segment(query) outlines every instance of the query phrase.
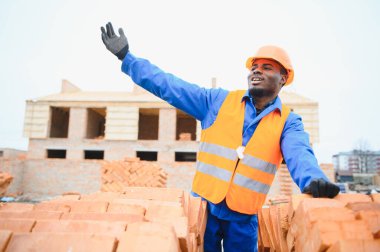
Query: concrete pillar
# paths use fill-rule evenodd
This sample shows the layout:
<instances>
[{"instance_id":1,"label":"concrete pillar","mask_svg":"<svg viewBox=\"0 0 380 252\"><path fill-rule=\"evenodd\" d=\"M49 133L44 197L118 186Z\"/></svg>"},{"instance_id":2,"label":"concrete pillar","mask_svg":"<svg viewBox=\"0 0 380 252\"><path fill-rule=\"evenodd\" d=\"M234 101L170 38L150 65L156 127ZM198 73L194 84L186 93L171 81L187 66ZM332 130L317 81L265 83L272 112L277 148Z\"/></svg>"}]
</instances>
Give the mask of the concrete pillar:
<instances>
[{"instance_id":1,"label":"concrete pillar","mask_svg":"<svg viewBox=\"0 0 380 252\"><path fill-rule=\"evenodd\" d=\"M175 158L175 153L172 151L160 151L158 152L157 161L162 162L174 162Z\"/></svg>"},{"instance_id":2,"label":"concrete pillar","mask_svg":"<svg viewBox=\"0 0 380 252\"><path fill-rule=\"evenodd\" d=\"M69 127L68 138L70 139L77 140L82 139L84 138L86 133L87 119L87 109L85 108L80 108L72 107L71 109L70 107Z\"/></svg>"},{"instance_id":3,"label":"concrete pillar","mask_svg":"<svg viewBox=\"0 0 380 252\"><path fill-rule=\"evenodd\" d=\"M78 142L85 138L87 125L87 108L71 107L70 110L69 124L68 137L69 141ZM84 153L82 148L71 148L67 150L66 154L66 158L69 159L83 159L84 157Z\"/></svg>"},{"instance_id":4,"label":"concrete pillar","mask_svg":"<svg viewBox=\"0 0 380 252\"><path fill-rule=\"evenodd\" d=\"M176 109L172 108L161 108L159 111L159 140L163 145L167 145L175 141L176 137ZM165 162L173 162L175 158L175 155L173 151L169 151L168 148L162 148L158 153L158 158L157 156L158 161Z\"/></svg>"},{"instance_id":5,"label":"concrete pillar","mask_svg":"<svg viewBox=\"0 0 380 252\"><path fill-rule=\"evenodd\" d=\"M159 141L162 142L168 143L169 142L175 141L176 131L176 109L172 108L161 108L159 111Z\"/></svg>"}]
</instances>

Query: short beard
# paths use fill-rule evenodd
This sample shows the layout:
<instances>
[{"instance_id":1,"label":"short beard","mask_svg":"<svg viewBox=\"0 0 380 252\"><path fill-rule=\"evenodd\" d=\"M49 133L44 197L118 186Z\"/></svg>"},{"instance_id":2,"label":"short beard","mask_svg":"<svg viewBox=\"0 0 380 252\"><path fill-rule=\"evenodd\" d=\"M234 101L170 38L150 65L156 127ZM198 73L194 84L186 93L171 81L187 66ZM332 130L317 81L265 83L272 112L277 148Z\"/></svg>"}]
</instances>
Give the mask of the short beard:
<instances>
[{"instance_id":1,"label":"short beard","mask_svg":"<svg viewBox=\"0 0 380 252\"><path fill-rule=\"evenodd\" d=\"M273 93L267 90L266 90L259 88L254 88L254 87L249 90L249 91L251 95L255 100L255 98L258 99L267 97L271 97L273 94Z\"/></svg>"}]
</instances>

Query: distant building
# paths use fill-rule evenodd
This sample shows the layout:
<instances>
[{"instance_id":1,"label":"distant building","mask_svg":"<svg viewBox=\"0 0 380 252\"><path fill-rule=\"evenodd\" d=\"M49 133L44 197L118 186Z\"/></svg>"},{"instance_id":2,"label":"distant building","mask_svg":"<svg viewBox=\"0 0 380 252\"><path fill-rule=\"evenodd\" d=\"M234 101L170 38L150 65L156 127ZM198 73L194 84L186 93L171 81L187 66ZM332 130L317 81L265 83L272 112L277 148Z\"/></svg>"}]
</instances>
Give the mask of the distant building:
<instances>
[{"instance_id":1,"label":"distant building","mask_svg":"<svg viewBox=\"0 0 380 252\"><path fill-rule=\"evenodd\" d=\"M333 160L334 166L337 172L344 171L348 171L352 173L367 173L380 174L380 151L372 151L354 150L347 152L341 152L333 156Z\"/></svg>"}]
</instances>

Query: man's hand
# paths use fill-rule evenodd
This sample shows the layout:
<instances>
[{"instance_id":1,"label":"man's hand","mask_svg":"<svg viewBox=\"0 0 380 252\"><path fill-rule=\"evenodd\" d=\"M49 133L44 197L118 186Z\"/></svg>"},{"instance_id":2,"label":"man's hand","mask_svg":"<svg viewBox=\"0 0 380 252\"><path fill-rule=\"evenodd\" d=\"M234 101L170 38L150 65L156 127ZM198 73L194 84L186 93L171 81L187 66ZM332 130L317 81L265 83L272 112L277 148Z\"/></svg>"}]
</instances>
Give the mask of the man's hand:
<instances>
[{"instance_id":1,"label":"man's hand","mask_svg":"<svg viewBox=\"0 0 380 252\"><path fill-rule=\"evenodd\" d=\"M303 189L303 193L311 194L314 198L318 198L323 197L333 198L338 194L340 190L338 186L332 183L326 181L322 179L313 179L310 184Z\"/></svg>"},{"instance_id":2,"label":"man's hand","mask_svg":"<svg viewBox=\"0 0 380 252\"><path fill-rule=\"evenodd\" d=\"M103 42L108 50L118 57L120 60L124 59L129 50L129 45L126 37L122 28L119 28L119 31L120 37L117 36L114 31L111 22L106 23L106 31L104 27L101 27L101 30L102 34L101 34Z\"/></svg>"}]
</instances>

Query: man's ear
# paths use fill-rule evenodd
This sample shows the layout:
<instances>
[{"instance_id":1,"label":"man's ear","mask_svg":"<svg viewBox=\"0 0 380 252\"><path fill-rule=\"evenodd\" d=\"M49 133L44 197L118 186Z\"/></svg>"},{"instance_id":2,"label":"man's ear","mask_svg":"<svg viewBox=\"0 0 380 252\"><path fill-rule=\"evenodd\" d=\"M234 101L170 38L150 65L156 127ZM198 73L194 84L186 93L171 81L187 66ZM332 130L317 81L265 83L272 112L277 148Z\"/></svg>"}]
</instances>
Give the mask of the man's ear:
<instances>
[{"instance_id":1,"label":"man's ear","mask_svg":"<svg viewBox=\"0 0 380 252\"><path fill-rule=\"evenodd\" d=\"M288 76L284 74L281 74L281 78L280 83L283 87L284 86L288 78Z\"/></svg>"}]
</instances>

